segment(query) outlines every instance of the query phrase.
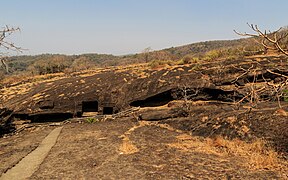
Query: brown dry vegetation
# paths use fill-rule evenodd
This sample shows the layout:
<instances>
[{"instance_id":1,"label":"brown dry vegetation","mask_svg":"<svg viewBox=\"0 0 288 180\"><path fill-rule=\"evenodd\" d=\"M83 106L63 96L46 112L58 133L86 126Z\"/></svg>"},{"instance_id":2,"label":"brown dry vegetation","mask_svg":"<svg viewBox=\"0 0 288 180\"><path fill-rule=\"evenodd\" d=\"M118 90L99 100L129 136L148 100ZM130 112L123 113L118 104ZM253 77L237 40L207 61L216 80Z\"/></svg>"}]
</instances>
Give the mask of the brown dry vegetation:
<instances>
[{"instance_id":1,"label":"brown dry vegetation","mask_svg":"<svg viewBox=\"0 0 288 180\"><path fill-rule=\"evenodd\" d=\"M243 39L228 41L211 41L196 43L178 47L174 47L158 51L150 51L132 55L116 56L104 54L87 54L70 56L55 54L45 54L34 56L20 56L10 57L7 62L12 73L17 75L20 74L30 74L34 75L64 72L68 73L81 71L97 67L117 66L122 65L145 63L149 62L152 67L159 66L166 64L187 64L202 61L213 61L220 58L230 59L241 58L248 55L259 54L259 49L263 49L253 39L249 38L247 39Z\"/></svg>"},{"instance_id":2,"label":"brown dry vegetation","mask_svg":"<svg viewBox=\"0 0 288 180\"><path fill-rule=\"evenodd\" d=\"M172 131L180 133L180 135L176 136L177 141L167 145L174 148L179 149L185 152L197 152L209 154L214 154L218 156L222 156L223 158L228 157L234 156L240 159L244 159L243 161L245 166L255 170L260 169L264 169L284 171L288 169L288 163L282 158L282 154L280 154L273 149L265 140L257 138L250 142L246 142L237 138L232 140L226 139L222 136L217 136L213 138L203 138L195 136L190 135L186 133L167 124L160 124L156 122L146 122L140 121L139 125L133 127L126 132L123 137L123 145L126 144L126 140L128 140L128 136L135 130L144 126L155 126ZM132 143L129 139L129 147L134 147L130 149L129 148L124 152L133 154L139 151Z\"/></svg>"},{"instance_id":3,"label":"brown dry vegetation","mask_svg":"<svg viewBox=\"0 0 288 180\"><path fill-rule=\"evenodd\" d=\"M270 147L269 147L265 141L260 139L256 139L249 143L238 139L229 140L222 137L223 136L218 136L214 138L210 138L204 139L199 138L188 135L182 135L178 136L179 142L170 144L170 146L181 149L185 151L192 151L190 150L201 152L210 153L222 156L236 156L245 159L244 161L246 166L253 169L272 169L276 170L283 169L287 168L287 163L280 157L283 157Z\"/></svg>"},{"instance_id":4,"label":"brown dry vegetation","mask_svg":"<svg viewBox=\"0 0 288 180\"><path fill-rule=\"evenodd\" d=\"M134 116L130 117L104 121L97 121L94 123L85 123L86 121L73 120L72 122L63 124L63 129L57 142L43 162L30 179L59 179L66 178L89 179L93 178L102 179L108 178L143 179L187 179L191 178L202 179L225 179L229 178L234 179L283 179L287 178L287 162L269 149L263 140L257 139L249 143L238 139L228 140L219 136L212 138L204 138L197 136L190 135L189 132L177 129L165 123L141 121L135 123ZM6 141L0 141L1 150L0 157L5 157L6 166L1 167L5 170L7 166L11 166L14 161L7 156L8 147L13 154L13 146L22 147L27 145L27 140L33 136L41 138L43 133L49 131L47 124L39 131L30 131L26 129L19 133L17 137L29 138L21 145L21 139L15 139L15 136L6 137ZM22 153L14 153L14 160L25 156L26 151ZM31 148L27 147L27 151ZM19 147L16 151L20 151ZM14 139L14 141L8 141Z\"/></svg>"}]
</instances>

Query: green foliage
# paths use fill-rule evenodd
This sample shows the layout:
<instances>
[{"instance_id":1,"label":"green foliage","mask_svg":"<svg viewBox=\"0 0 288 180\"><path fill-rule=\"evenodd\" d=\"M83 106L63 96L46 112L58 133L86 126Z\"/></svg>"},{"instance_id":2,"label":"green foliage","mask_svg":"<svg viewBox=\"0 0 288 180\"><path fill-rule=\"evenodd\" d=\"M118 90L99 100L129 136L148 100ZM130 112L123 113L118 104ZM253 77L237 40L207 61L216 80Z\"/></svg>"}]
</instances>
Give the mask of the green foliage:
<instances>
[{"instance_id":1,"label":"green foliage","mask_svg":"<svg viewBox=\"0 0 288 180\"><path fill-rule=\"evenodd\" d=\"M198 63L200 61L199 57L193 57L191 61L193 63Z\"/></svg>"},{"instance_id":2,"label":"green foliage","mask_svg":"<svg viewBox=\"0 0 288 180\"><path fill-rule=\"evenodd\" d=\"M210 50L212 51L207 51L209 52L205 53L205 55L203 59L207 61L215 60L216 59L221 57L222 55L222 51L220 50Z\"/></svg>"},{"instance_id":3,"label":"green foliage","mask_svg":"<svg viewBox=\"0 0 288 180\"><path fill-rule=\"evenodd\" d=\"M285 102L288 102L288 89L284 89L286 90L283 90L283 98Z\"/></svg>"},{"instance_id":4,"label":"green foliage","mask_svg":"<svg viewBox=\"0 0 288 180\"><path fill-rule=\"evenodd\" d=\"M201 65L197 64L196 65L192 67L192 70L196 71L201 70Z\"/></svg>"},{"instance_id":5,"label":"green foliage","mask_svg":"<svg viewBox=\"0 0 288 180\"><path fill-rule=\"evenodd\" d=\"M183 59L181 59L175 63L178 65L184 65L185 64Z\"/></svg>"},{"instance_id":6,"label":"green foliage","mask_svg":"<svg viewBox=\"0 0 288 180\"><path fill-rule=\"evenodd\" d=\"M197 63L199 59L200 58L194 57L191 55L187 55L182 58L183 64Z\"/></svg>"},{"instance_id":7,"label":"green foliage","mask_svg":"<svg viewBox=\"0 0 288 180\"><path fill-rule=\"evenodd\" d=\"M173 61L169 60L154 60L149 62L149 66L152 68L156 68L168 65L169 66L171 66L175 64Z\"/></svg>"},{"instance_id":8,"label":"green foliage","mask_svg":"<svg viewBox=\"0 0 288 180\"><path fill-rule=\"evenodd\" d=\"M225 48L212 50L207 52L203 55L201 59L205 60L206 61L211 61L219 59L224 59L229 60L233 59L240 58L244 57L245 53L237 47L233 48Z\"/></svg>"},{"instance_id":9,"label":"green foliage","mask_svg":"<svg viewBox=\"0 0 288 180\"><path fill-rule=\"evenodd\" d=\"M98 119L90 117L89 117L85 120L89 123L93 123L98 122Z\"/></svg>"}]
</instances>

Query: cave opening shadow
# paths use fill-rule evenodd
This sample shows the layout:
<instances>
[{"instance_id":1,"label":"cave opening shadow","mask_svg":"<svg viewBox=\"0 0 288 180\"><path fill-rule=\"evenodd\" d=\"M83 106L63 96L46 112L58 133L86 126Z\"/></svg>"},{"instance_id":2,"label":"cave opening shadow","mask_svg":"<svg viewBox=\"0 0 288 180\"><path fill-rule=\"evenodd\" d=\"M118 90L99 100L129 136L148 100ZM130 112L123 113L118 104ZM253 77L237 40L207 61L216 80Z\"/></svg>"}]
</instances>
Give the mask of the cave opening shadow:
<instances>
[{"instance_id":1,"label":"cave opening shadow","mask_svg":"<svg viewBox=\"0 0 288 180\"><path fill-rule=\"evenodd\" d=\"M29 118L31 121L32 122L36 123L51 122L60 122L68 119L73 118L73 114L71 113L44 113L46 114L42 114L30 115Z\"/></svg>"},{"instance_id":2,"label":"cave opening shadow","mask_svg":"<svg viewBox=\"0 0 288 180\"><path fill-rule=\"evenodd\" d=\"M98 112L98 101L83 101L82 104L82 112Z\"/></svg>"},{"instance_id":3,"label":"cave opening shadow","mask_svg":"<svg viewBox=\"0 0 288 180\"><path fill-rule=\"evenodd\" d=\"M114 113L114 111L113 107L103 107L103 115L110 115Z\"/></svg>"},{"instance_id":4,"label":"cave opening shadow","mask_svg":"<svg viewBox=\"0 0 288 180\"><path fill-rule=\"evenodd\" d=\"M137 107L153 107L162 106L174 100L174 99L171 94L171 90L169 90L155 95L147 98L143 100L137 100L130 103L130 106Z\"/></svg>"}]
</instances>

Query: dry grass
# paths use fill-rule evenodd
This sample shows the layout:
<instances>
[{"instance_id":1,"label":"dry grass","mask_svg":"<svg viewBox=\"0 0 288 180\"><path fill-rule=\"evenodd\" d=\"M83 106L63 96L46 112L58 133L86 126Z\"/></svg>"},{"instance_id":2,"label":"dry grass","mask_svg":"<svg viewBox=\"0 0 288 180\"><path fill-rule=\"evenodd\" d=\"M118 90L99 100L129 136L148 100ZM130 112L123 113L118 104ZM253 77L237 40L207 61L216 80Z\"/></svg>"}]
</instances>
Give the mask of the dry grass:
<instances>
[{"instance_id":1,"label":"dry grass","mask_svg":"<svg viewBox=\"0 0 288 180\"><path fill-rule=\"evenodd\" d=\"M120 154L132 154L137 152L140 150L130 141L129 137L125 136L123 139L123 143L121 144L119 148Z\"/></svg>"},{"instance_id":2,"label":"dry grass","mask_svg":"<svg viewBox=\"0 0 288 180\"><path fill-rule=\"evenodd\" d=\"M20 82L20 84L32 82L44 82L53 80L60 79L64 78L66 75L65 73L56 73L52 74L38 75L32 75L28 73L27 74L23 74L13 75L6 77L2 82L2 83L7 85L8 83L11 86L18 85Z\"/></svg>"},{"instance_id":3,"label":"dry grass","mask_svg":"<svg viewBox=\"0 0 288 180\"><path fill-rule=\"evenodd\" d=\"M237 158L242 159L243 165L251 169L268 169L273 170L288 171L288 165L286 161L279 159L280 155L267 145L267 144L264 140L258 139L250 143L245 142L238 139L230 140L224 139L223 137L209 138L202 140L198 137L191 136L187 134L183 134L177 137L177 142L167 145L170 147L176 148L182 151L191 152L199 152L208 154L212 154L224 157L233 157Z\"/></svg>"},{"instance_id":4,"label":"dry grass","mask_svg":"<svg viewBox=\"0 0 288 180\"><path fill-rule=\"evenodd\" d=\"M212 101L201 101L203 100L196 101L186 100L188 101L180 100L172 100L174 101L170 101L167 105L169 107L183 107L187 106L191 107L194 106L192 107L199 106L203 106L211 104Z\"/></svg>"},{"instance_id":5,"label":"dry grass","mask_svg":"<svg viewBox=\"0 0 288 180\"><path fill-rule=\"evenodd\" d=\"M199 138L191 136L187 134L182 134L176 137L178 141L167 145L170 147L178 149L181 151L188 152L198 152L202 153L218 155L220 156L222 155L218 152L217 152L215 148L211 148L211 146L208 146L205 142L200 140Z\"/></svg>"},{"instance_id":6,"label":"dry grass","mask_svg":"<svg viewBox=\"0 0 288 180\"><path fill-rule=\"evenodd\" d=\"M157 122L139 121L139 124L134 126L127 131L122 135L119 137L122 138L122 143L119 148L120 154L131 154L136 153L140 151L133 143L130 139L129 136L137 129L146 126L156 126L161 128L166 129L170 131L174 131L180 133L183 131L177 130L167 124L158 124Z\"/></svg>"},{"instance_id":7,"label":"dry grass","mask_svg":"<svg viewBox=\"0 0 288 180\"><path fill-rule=\"evenodd\" d=\"M257 169L271 169L278 168L281 166L279 161L280 161L278 153L268 146L267 145L267 144L264 140L258 139L250 143L245 142L238 139L231 140L223 139L225 138L219 136L215 138L206 140L208 146L210 146L213 148L217 148L217 151L226 155L232 155L240 157L245 159L246 164L247 166L248 164L249 168Z\"/></svg>"},{"instance_id":8,"label":"dry grass","mask_svg":"<svg viewBox=\"0 0 288 180\"><path fill-rule=\"evenodd\" d=\"M129 136L132 133L137 129L142 127L148 125L148 123L143 121L142 120L139 124L134 126L127 131L122 135L119 137L122 138L122 142L123 141L119 148L120 154L125 154L125 155L129 154L133 154L134 153L139 152L139 150L133 143L130 139Z\"/></svg>"},{"instance_id":9,"label":"dry grass","mask_svg":"<svg viewBox=\"0 0 288 180\"><path fill-rule=\"evenodd\" d=\"M120 147L120 151L124 154L129 154L134 153L140 151L133 144L130 140L128 136L134 131L139 128L145 126L155 126L179 133L181 134L176 137L177 141L171 144L167 144L169 147L176 148L182 151L187 152L198 152L217 155L226 158L232 156L243 160L244 165L251 169L270 169L288 171L288 164L279 158L279 154L267 145L265 141L261 139L257 139L250 143L238 139L230 140L226 139L220 136L213 138L209 138L201 139L198 137L192 136L174 128L169 125L165 124L160 124L156 122L150 122L140 121L140 124L131 128L121 136L123 139L123 143ZM230 121L233 121L232 117Z\"/></svg>"}]
</instances>

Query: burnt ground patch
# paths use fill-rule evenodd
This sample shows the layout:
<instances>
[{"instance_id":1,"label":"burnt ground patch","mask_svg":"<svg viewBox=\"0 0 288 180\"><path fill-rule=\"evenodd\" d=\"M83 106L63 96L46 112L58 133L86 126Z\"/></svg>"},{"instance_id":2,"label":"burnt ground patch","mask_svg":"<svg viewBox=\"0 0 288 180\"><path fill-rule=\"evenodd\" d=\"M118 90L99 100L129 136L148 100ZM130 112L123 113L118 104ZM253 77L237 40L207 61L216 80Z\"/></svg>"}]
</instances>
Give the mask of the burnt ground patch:
<instances>
[{"instance_id":1,"label":"burnt ground patch","mask_svg":"<svg viewBox=\"0 0 288 180\"><path fill-rule=\"evenodd\" d=\"M13 111L6 108L2 108L4 109L0 109L0 137L1 137L5 134L13 132L15 130L15 126L12 123L13 115Z\"/></svg>"},{"instance_id":2,"label":"burnt ground patch","mask_svg":"<svg viewBox=\"0 0 288 180\"><path fill-rule=\"evenodd\" d=\"M11 133L16 129L14 125L10 123L6 123L1 125L0 126L0 137L1 137L6 134Z\"/></svg>"},{"instance_id":3,"label":"burnt ground patch","mask_svg":"<svg viewBox=\"0 0 288 180\"><path fill-rule=\"evenodd\" d=\"M259 104L256 108L248 110L244 108L236 109L233 106L220 104L197 106L190 107L190 116L186 117L169 119L161 121L162 123L166 123L178 129L189 132L193 135L204 137L214 137L221 136L230 139L238 139L250 142L257 138L263 139L275 149L279 152L284 153L286 157L288 154L288 119L286 115L277 114L277 102L271 102L269 103L265 103ZM282 103L284 110L288 110L288 103Z\"/></svg>"}]
</instances>

